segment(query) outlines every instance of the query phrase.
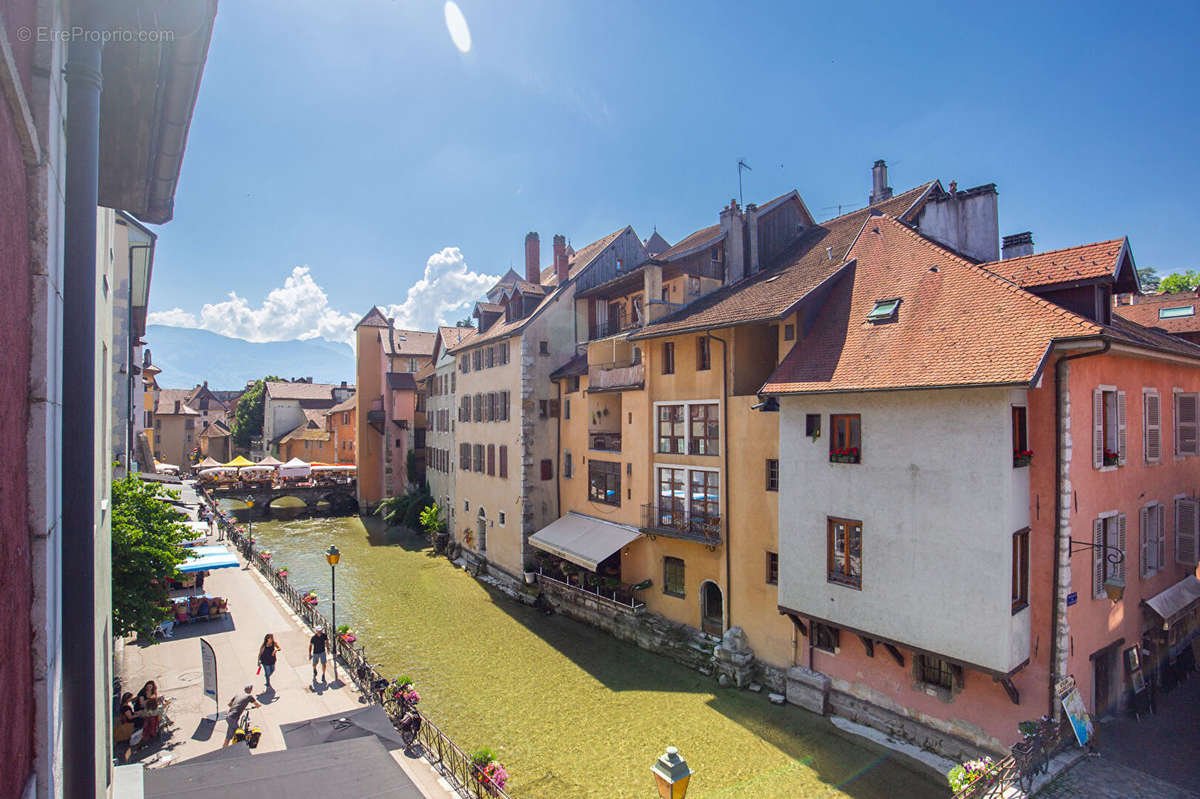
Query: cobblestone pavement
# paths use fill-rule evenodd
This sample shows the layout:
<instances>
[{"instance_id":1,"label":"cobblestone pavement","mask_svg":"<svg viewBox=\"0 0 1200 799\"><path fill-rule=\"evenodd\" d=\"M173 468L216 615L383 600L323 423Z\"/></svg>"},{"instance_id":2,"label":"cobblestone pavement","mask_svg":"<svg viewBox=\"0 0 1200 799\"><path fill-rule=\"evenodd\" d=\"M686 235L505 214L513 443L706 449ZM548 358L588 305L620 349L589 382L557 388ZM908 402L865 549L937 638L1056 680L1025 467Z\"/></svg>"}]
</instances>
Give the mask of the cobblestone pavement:
<instances>
[{"instance_id":1,"label":"cobblestone pavement","mask_svg":"<svg viewBox=\"0 0 1200 799\"><path fill-rule=\"evenodd\" d=\"M1049 784L1036 794L1036 799L1200 799L1200 795L1176 786L1140 771L1127 767L1102 756L1088 756L1052 780Z\"/></svg>"}]
</instances>

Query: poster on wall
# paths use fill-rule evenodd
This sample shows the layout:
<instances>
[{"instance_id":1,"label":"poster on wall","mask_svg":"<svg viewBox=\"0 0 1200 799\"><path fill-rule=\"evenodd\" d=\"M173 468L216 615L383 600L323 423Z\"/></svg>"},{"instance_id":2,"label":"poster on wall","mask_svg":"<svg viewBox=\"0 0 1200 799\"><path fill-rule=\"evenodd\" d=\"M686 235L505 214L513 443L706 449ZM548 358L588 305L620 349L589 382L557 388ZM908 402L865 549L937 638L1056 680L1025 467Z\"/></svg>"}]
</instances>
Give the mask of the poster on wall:
<instances>
[{"instance_id":1,"label":"poster on wall","mask_svg":"<svg viewBox=\"0 0 1200 799\"><path fill-rule=\"evenodd\" d=\"M1094 733L1093 723L1088 713L1073 679L1068 678L1060 683L1057 688L1063 708L1068 717L1077 740L1080 746L1084 746Z\"/></svg>"}]
</instances>

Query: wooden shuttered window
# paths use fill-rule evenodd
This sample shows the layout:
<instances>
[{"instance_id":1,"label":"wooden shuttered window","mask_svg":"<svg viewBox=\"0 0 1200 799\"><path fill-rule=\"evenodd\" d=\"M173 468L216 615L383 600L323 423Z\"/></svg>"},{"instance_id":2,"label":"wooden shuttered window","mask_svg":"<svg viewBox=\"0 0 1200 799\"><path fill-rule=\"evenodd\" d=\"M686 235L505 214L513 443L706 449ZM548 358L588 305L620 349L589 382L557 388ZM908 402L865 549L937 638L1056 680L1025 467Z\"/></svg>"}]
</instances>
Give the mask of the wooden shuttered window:
<instances>
[{"instance_id":1,"label":"wooden shuttered window","mask_svg":"<svg viewBox=\"0 0 1200 799\"><path fill-rule=\"evenodd\" d=\"M1143 578L1155 574L1165 566L1165 507L1159 503L1153 503L1141 508L1139 515L1140 544L1139 548L1140 556L1139 573Z\"/></svg>"},{"instance_id":2,"label":"wooden shuttered window","mask_svg":"<svg viewBox=\"0 0 1200 799\"><path fill-rule=\"evenodd\" d=\"M1093 468L1101 468L1105 466L1125 465L1127 456L1127 401L1125 392L1109 388L1098 388L1093 391Z\"/></svg>"},{"instance_id":3,"label":"wooden shuttered window","mask_svg":"<svg viewBox=\"0 0 1200 799\"><path fill-rule=\"evenodd\" d=\"M507 461L508 449L507 445L499 445L499 477L504 478L508 478L508 466Z\"/></svg>"},{"instance_id":4,"label":"wooden shuttered window","mask_svg":"<svg viewBox=\"0 0 1200 799\"><path fill-rule=\"evenodd\" d=\"M1125 466L1127 459L1127 401L1126 392L1122 391L1116 391L1117 407L1117 426L1118 448L1119 456L1118 463Z\"/></svg>"},{"instance_id":5,"label":"wooden shuttered window","mask_svg":"<svg viewBox=\"0 0 1200 799\"><path fill-rule=\"evenodd\" d=\"M487 473L490 477L495 475L496 459L496 448L494 444L487 444Z\"/></svg>"},{"instance_id":6,"label":"wooden shuttered window","mask_svg":"<svg viewBox=\"0 0 1200 799\"><path fill-rule=\"evenodd\" d=\"M1175 414L1175 455L1198 455L1197 423L1198 405L1198 394L1192 393L1176 392L1174 396Z\"/></svg>"},{"instance_id":7,"label":"wooden shuttered window","mask_svg":"<svg viewBox=\"0 0 1200 799\"><path fill-rule=\"evenodd\" d=\"M1200 504L1196 500L1185 498L1178 498L1175 502L1175 562L1186 566L1190 569L1194 569L1197 561L1198 520L1200 520Z\"/></svg>"},{"instance_id":8,"label":"wooden shuttered window","mask_svg":"<svg viewBox=\"0 0 1200 799\"><path fill-rule=\"evenodd\" d=\"M471 466L471 455L470 444L466 443L461 443L459 450L459 466L461 470L469 471Z\"/></svg>"},{"instance_id":9,"label":"wooden shuttered window","mask_svg":"<svg viewBox=\"0 0 1200 799\"><path fill-rule=\"evenodd\" d=\"M1103 467L1103 460L1105 440L1104 419L1104 391L1096 388L1093 393L1093 467L1097 469Z\"/></svg>"},{"instance_id":10,"label":"wooden shuttered window","mask_svg":"<svg viewBox=\"0 0 1200 799\"><path fill-rule=\"evenodd\" d=\"M549 459L544 459L540 461L541 480L545 481L553 479L553 461Z\"/></svg>"},{"instance_id":11,"label":"wooden shuttered window","mask_svg":"<svg viewBox=\"0 0 1200 799\"><path fill-rule=\"evenodd\" d=\"M1144 457L1147 463L1158 463L1161 459L1161 398L1157 391L1147 390L1143 393L1144 401L1143 435Z\"/></svg>"}]
</instances>

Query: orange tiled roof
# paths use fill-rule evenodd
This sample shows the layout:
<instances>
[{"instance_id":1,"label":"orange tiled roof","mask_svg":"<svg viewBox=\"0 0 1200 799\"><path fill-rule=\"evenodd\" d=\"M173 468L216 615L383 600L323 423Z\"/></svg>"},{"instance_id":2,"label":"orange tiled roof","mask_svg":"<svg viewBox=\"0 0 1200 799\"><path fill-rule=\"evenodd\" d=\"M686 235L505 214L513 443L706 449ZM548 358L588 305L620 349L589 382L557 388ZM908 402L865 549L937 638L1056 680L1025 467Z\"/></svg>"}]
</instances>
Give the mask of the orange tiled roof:
<instances>
[{"instance_id":1,"label":"orange tiled roof","mask_svg":"<svg viewBox=\"0 0 1200 799\"><path fill-rule=\"evenodd\" d=\"M161 415L179 415L183 416L200 415L198 411L188 405L188 399L193 392L193 389L161 389L158 394L154 413ZM175 410L175 402L179 402L179 411Z\"/></svg>"},{"instance_id":2,"label":"orange tiled roof","mask_svg":"<svg viewBox=\"0 0 1200 799\"><path fill-rule=\"evenodd\" d=\"M981 264L985 268L1025 288L1043 286L1109 277L1115 278L1126 239L1121 238Z\"/></svg>"},{"instance_id":3,"label":"orange tiled roof","mask_svg":"<svg viewBox=\"0 0 1200 799\"><path fill-rule=\"evenodd\" d=\"M725 235L718 223L701 229L689 235L657 256L658 259L669 260L701 247L710 246L723 239Z\"/></svg>"},{"instance_id":4,"label":"orange tiled roof","mask_svg":"<svg viewBox=\"0 0 1200 799\"><path fill-rule=\"evenodd\" d=\"M786 314L797 302L841 268L846 253L870 213L869 207L821 223L810 228L772 264L743 281L716 290L630 336L633 340L778 318ZM903 219L916 209L937 181L931 181L873 206L881 212Z\"/></svg>"},{"instance_id":5,"label":"orange tiled roof","mask_svg":"<svg viewBox=\"0 0 1200 799\"><path fill-rule=\"evenodd\" d=\"M432 356L435 333L422 331L396 329L392 331L381 331L380 335L383 346L384 354L390 356Z\"/></svg>"},{"instance_id":6,"label":"orange tiled roof","mask_svg":"<svg viewBox=\"0 0 1200 799\"><path fill-rule=\"evenodd\" d=\"M889 216L871 217L846 258L854 261L837 281L817 314L812 329L801 338L762 389L766 393L814 393L978 385L1018 385L1034 380L1054 339L1089 337L1106 332L1106 328L1034 295L934 243ZM874 324L865 321L878 300L901 298L896 321Z\"/></svg>"},{"instance_id":7,"label":"orange tiled roof","mask_svg":"<svg viewBox=\"0 0 1200 799\"><path fill-rule=\"evenodd\" d=\"M1173 333L1200 332L1200 304L1194 292L1182 292L1174 294L1156 295L1148 297L1139 297L1137 305L1119 305L1114 308L1114 314L1145 327L1157 328ZM1160 318L1159 313L1163 308L1189 307L1193 310L1190 316Z\"/></svg>"}]
</instances>

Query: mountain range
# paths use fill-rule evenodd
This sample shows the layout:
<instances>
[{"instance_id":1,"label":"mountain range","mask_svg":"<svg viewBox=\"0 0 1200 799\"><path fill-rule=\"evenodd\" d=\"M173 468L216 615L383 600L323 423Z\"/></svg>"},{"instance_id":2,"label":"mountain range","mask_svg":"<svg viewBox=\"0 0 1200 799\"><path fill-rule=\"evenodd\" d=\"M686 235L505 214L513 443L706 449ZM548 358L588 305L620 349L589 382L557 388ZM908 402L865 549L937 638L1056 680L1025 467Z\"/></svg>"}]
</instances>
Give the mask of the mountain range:
<instances>
[{"instance_id":1,"label":"mountain range","mask_svg":"<svg viewBox=\"0 0 1200 799\"><path fill-rule=\"evenodd\" d=\"M162 371L157 378L162 388L190 388L207 380L212 389L238 389L266 375L276 375L283 378L308 377L319 383L355 383L355 362L353 349L348 344L331 342L320 338L259 343L225 336L200 329L149 324L144 338L152 355L152 362Z\"/></svg>"}]
</instances>

